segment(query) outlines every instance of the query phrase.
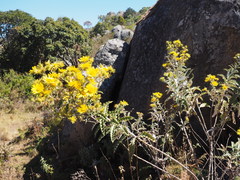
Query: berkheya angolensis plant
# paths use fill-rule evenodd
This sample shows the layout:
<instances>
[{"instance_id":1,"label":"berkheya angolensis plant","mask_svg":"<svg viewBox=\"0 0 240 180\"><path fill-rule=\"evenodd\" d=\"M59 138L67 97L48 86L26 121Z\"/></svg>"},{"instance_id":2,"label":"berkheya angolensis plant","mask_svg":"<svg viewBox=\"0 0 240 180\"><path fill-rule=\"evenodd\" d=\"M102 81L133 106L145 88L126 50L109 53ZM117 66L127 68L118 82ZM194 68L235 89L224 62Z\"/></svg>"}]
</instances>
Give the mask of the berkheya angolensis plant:
<instances>
[{"instance_id":1,"label":"berkheya angolensis plant","mask_svg":"<svg viewBox=\"0 0 240 180\"><path fill-rule=\"evenodd\" d=\"M174 173L168 171L168 165L176 164L191 176L192 178L197 179L204 176L202 173L204 169L209 169L204 178L213 179L220 176L229 175L234 172L226 171L227 168L225 164L218 160L218 155L222 152L219 148L225 147L229 144L221 145L217 143L228 121L236 122L235 113L239 111L240 104L236 99L239 94L239 85L237 81L239 77L240 55L235 56L236 62L226 70L227 75L213 75L209 74L204 81L210 83L210 87L201 89L192 85L193 76L191 74L192 70L186 66L185 62L190 58L187 47L182 44L180 40L171 42L167 42L167 49L166 62L162 65L166 70L163 76L160 80L167 84L166 99L162 100L162 92L153 92L151 99L151 117L149 122L143 121L143 113L137 112L137 118L132 117L125 108L128 104L125 100L115 105L115 109L109 110L109 102L103 104L100 102L101 94L98 90L99 86L104 79L109 77L113 70L111 67L105 67L101 65L97 68L91 66L93 59L87 57L83 57L79 60L80 64L76 67L70 66L65 68L63 63L60 62L40 64L32 69L31 73L43 75L33 85L32 90L38 101L51 108L55 115L55 118L60 120L66 117L73 123L78 119L85 120L89 118L99 125L103 135L110 135L112 142L117 141L121 142L126 138L128 143L124 146L128 149L129 155L130 167L133 158L143 161L156 169L159 175L164 174L168 177L173 177L180 180ZM174 125L180 127L179 130L183 135L183 151L184 157L179 157L173 154L175 148L173 129ZM191 120L194 116L197 119L204 133L205 138L200 136L191 125ZM205 154L200 158L196 156L196 144L193 144L191 136L198 141L198 146L204 150ZM136 147L142 147L149 156L151 161L141 157L137 154ZM199 178L193 172L194 168L201 172ZM209 114L207 117L202 113L203 109L208 109ZM216 169L221 169L222 174L218 174ZM240 136L240 129L236 132Z\"/></svg>"}]
</instances>

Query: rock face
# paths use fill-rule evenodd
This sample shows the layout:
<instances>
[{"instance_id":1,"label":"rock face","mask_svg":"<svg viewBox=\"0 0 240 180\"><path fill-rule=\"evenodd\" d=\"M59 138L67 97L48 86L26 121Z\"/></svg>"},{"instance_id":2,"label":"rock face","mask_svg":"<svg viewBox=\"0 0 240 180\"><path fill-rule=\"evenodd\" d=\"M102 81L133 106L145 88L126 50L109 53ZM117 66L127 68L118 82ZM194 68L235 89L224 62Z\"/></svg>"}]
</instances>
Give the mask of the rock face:
<instances>
[{"instance_id":1,"label":"rock face","mask_svg":"<svg viewBox=\"0 0 240 180\"><path fill-rule=\"evenodd\" d=\"M129 102L130 106L137 111L141 111L147 114L149 107L151 93L157 91L164 92L166 88L159 80L162 75L164 70L161 65L164 63L164 57L166 53L166 41L170 41L180 39L184 44L188 46L191 57L187 65L194 69L194 83L201 86L207 74L216 74L224 72L223 69L233 62L233 56L240 51L240 0L159 0L144 19L138 23L131 44L131 49L123 82L120 91L119 100L123 99Z\"/></svg>"},{"instance_id":2,"label":"rock face","mask_svg":"<svg viewBox=\"0 0 240 180\"><path fill-rule=\"evenodd\" d=\"M61 152L60 154L62 158L64 158L77 154L79 150L90 145L94 143L94 136L92 131L93 125L94 124L77 121L75 124L72 124L69 120L65 120L64 123L64 127L61 133L60 132L61 148Z\"/></svg>"},{"instance_id":3,"label":"rock face","mask_svg":"<svg viewBox=\"0 0 240 180\"><path fill-rule=\"evenodd\" d=\"M102 46L96 54L96 55L94 59L94 65L96 66L99 64L103 64L108 66L112 65L116 72L111 76L111 78L105 80L102 84L99 90L103 92L102 98L103 102L112 100L111 101L116 99L116 92L120 90L119 89L123 76L125 69L126 62L125 60L128 53L129 47L129 45L125 42L119 39L110 39L112 40L108 40L106 44Z\"/></svg>"}]
</instances>

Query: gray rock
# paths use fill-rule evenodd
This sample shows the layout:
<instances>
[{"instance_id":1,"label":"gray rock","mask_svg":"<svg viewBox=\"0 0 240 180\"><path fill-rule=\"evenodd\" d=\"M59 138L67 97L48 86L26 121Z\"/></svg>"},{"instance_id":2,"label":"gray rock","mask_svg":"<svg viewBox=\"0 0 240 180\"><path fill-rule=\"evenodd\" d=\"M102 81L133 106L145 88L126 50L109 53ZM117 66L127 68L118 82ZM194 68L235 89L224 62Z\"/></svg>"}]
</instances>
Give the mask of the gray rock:
<instances>
[{"instance_id":1,"label":"gray rock","mask_svg":"<svg viewBox=\"0 0 240 180\"><path fill-rule=\"evenodd\" d=\"M205 78L207 74L214 74L223 73L223 69L233 62L233 56L240 51L240 0L231 0L160 0L149 12L149 14L140 21L137 26L131 44L129 57L126 70L119 95L119 100L123 99L129 102L131 108L133 108L137 111L141 111L147 113L149 109L150 97L153 92L159 91L164 93L166 89L165 85L160 82L159 78L163 75L164 69L162 66L166 52L166 41L180 39L184 44L188 45L191 57L187 65L194 69L194 84L202 86Z\"/></svg>"},{"instance_id":2,"label":"gray rock","mask_svg":"<svg viewBox=\"0 0 240 180\"><path fill-rule=\"evenodd\" d=\"M113 92L115 92L117 88L119 92L119 87L122 80L125 69L124 70L126 62L125 60L129 49L129 45L125 42L119 39L110 39L112 40L108 40L106 44L102 46L96 54L95 58L94 59L94 65L96 66L100 64L103 64L109 66L111 65L116 71L111 77L103 82L99 90L103 92L102 99L104 101L114 100L116 98L116 94Z\"/></svg>"},{"instance_id":3,"label":"gray rock","mask_svg":"<svg viewBox=\"0 0 240 180\"><path fill-rule=\"evenodd\" d=\"M134 32L129 29L124 29L124 26L119 25L115 26L112 30L112 31L114 34L114 38L120 39L126 41L127 39L131 39L133 36Z\"/></svg>"},{"instance_id":4,"label":"gray rock","mask_svg":"<svg viewBox=\"0 0 240 180\"><path fill-rule=\"evenodd\" d=\"M122 39L121 38L121 32L123 28L121 25L119 25L115 26L112 30L112 31L114 34L114 38Z\"/></svg>"},{"instance_id":5,"label":"gray rock","mask_svg":"<svg viewBox=\"0 0 240 180\"><path fill-rule=\"evenodd\" d=\"M134 32L128 29L123 29L121 32L121 38L120 36L121 40L127 41L125 40L130 39L132 38L134 33L132 33Z\"/></svg>"}]
</instances>

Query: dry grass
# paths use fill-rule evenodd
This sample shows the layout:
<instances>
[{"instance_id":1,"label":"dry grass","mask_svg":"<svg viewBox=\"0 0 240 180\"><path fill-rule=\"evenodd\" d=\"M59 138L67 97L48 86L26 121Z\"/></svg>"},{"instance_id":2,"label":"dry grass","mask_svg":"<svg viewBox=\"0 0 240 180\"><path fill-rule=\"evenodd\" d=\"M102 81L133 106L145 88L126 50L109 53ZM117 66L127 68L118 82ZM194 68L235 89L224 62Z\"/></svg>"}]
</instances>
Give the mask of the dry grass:
<instances>
[{"instance_id":1,"label":"dry grass","mask_svg":"<svg viewBox=\"0 0 240 180\"><path fill-rule=\"evenodd\" d=\"M24 153L24 148L25 150L29 140L24 140L17 143L9 143L19 135L19 129L25 129L30 126L33 122L42 121L43 117L42 113L40 111L36 111L34 107L30 108L33 111L25 110L34 105L29 102L25 103L15 103L14 109L13 113L10 113L6 110L0 110L0 156L1 154L0 161L0 180L16 180L23 179L23 175L25 170L24 167L33 157L28 154Z\"/></svg>"}]
</instances>

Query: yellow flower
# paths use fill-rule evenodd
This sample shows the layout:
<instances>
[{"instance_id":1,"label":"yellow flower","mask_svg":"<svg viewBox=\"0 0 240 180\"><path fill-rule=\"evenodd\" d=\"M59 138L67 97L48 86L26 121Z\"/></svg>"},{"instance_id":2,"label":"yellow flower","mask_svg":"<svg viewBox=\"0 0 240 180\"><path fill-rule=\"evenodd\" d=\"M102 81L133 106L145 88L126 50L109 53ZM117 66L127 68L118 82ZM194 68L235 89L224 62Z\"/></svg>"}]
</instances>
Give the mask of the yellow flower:
<instances>
[{"instance_id":1,"label":"yellow flower","mask_svg":"<svg viewBox=\"0 0 240 180\"><path fill-rule=\"evenodd\" d=\"M87 112L88 110L88 106L84 104L81 104L83 105L79 105L81 106L77 108L77 111L82 114Z\"/></svg>"},{"instance_id":2,"label":"yellow flower","mask_svg":"<svg viewBox=\"0 0 240 180\"><path fill-rule=\"evenodd\" d=\"M40 63L39 66L33 66L31 70L28 72L31 74L41 74L43 72L43 68L40 68Z\"/></svg>"},{"instance_id":3,"label":"yellow flower","mask_svg":"<svg viewBox=\"0 0 240 180\"><path fill-rule=\"evenodd\" d=\"M206 87L201 90L203 91L207 91L207 88Z\"/></svg>"},{"instance_id":4,"label":"yellow flower","mask_svg":"<svg viewBox=\"0 0 240 180\"><path fill-rule=\"evenodd\" d=\"M120 101L120 105L124 106L128 106L129 105L128 102L127 102L123 100L124 101Z\"/></svg>"},{"instance_id":5,"label":"yellow flower","mask_svg":"<svg viewBox=\"0 0 240 180\"><path fill-rule=\"evenodd\" d=\"M169 54L175 57L176 57L180 54L175 51L171 51Z\"/></svg>"},{"instance_id":6,"label":"yellow flower","mask_svg":"<svg viewBox=\"0 0 240 180\"><path fill-rule=\"evenodd\" d=\"M87 69L86 72L88 76L92 77L96 77L98 74L98 69L94 68L95 67L91 67Z\"/></svg>"},{"instance_id":7,"label":"yellow flower","mask_svg":"<svg viewBox=\"0 0 240 180\"><path fill-rule=\"evenodd\" d=\"M212 86L218 86L218 82L217 81L213 81L211 82Z\"/></svg>"},{"instance_id":8,"label":"yellow flower","mask_svg":"<svg viewBox=\"0 0 240 180\"><path fill-rule=\"evenodd\" d=\"M154 94L153 92L153 96L155 96L157 98L161 98L163 94L159 92L155 92Z\"/></svg>"},{"instance_id":9,"label":"yellow flower","mask_svg":"<svg viewBox=\"0 0 240 180\"><path fill-rule=\"evenodd\" d=\"M44 86L41 82L37 82L34 84L33 85L31 90L33 94L38 94L43 92L44 90Z\"/></svg>"},{"instance_id":10,"label":"yellow flower","mask_svg":"<svg viewBox=\"0 0 240 180\"><path fill-rule=\"evenodd\" d=\"M79 72L79 69L73 66L68 66L67 69L68 71L73 72Z\"/></svg>"},{"instance_id":11,"label":"yellow flower","mask_svg":"<svg viewBox=\"0 0 240 180\"><path fill-rule=\"evenodd\" d=\"M208 74L210 75L207 75L206 79L205 77L205 82L214 81L218 81L220 79L218 78L214 75Z\"/></svg>"},{"instance_id":12,"label":"yellow flower","mask_svg":"<svg viewBox=\"0 0 240 180\"><path fill-rule=\"evenodd\" d=\"M84 80L84 77L81 72L77 72L76 74L76 78L79 80Z\"/></svg>"},{"instance_id":13,"label":"yellow flower","mask_svg":"<svg viewBox=\"0 0 240 180\"><path fill-rule=\"evenodd\" d=\"M80 58L79 61L79 62L84 63L89 62L93 62L93 58L92 58L88 56L84 56Z\"/></svg>"},{"instance_id":14,"label":"yellow flower","mask_svg":"<svg viewBox=\"0 0 240 180\"><path fill-rule=\"evenodd\" d=\"M174 42L173 40L173 44L178 47L179 47L183 46L180 40L175 40Z\"/></svg>"},{"instance_id":15,"label":"yellow flower","mask_svg":"<svg viewBox=\"0 0 240 180\"><path fill-rule=\"evenodd\" d=\"M44 76L43 79L45 83L50 85L51 86L56 87L58 85L59 81L58 79L47 76Z\"/></svg>"},{"instance_id":16,"label":"yellow flower","mask_svg":"<svg viewBox=\"0 0 240 180\"><path fill-rule=\"evenodd\" d=\"M85 88L86 93L89 95L95 95L93 94L97 93L98 88L95 86L91 84L87 84Z\"/></svg>"},{"instance_id":17,"label":"yellow flower","mask_svg":"<svg viewBox=\"0 0 240 180\"><path fill-rule=\"evenodd\" d=\"M227 90L228 88L229 87L225 84L222 84L222 88L223 90Z\"/></svg>"},{"instance_id":18,"label":"yellow flower","mask_svg":"<svg viewBox=\"0 0 240 180\"><path fill-rule=\"evenodd\" d=\"M166 72L166 75L164 72L164 76L165 75L168 77L176 77L175 73L174 75L173 72L169 71L171 72Z\"/></svg>"},{"instance_id":19,"label":"yellow flower","mask_svg":"<svg viewBox=\"0 0 240 180\"><path fill-rule=\"evenodd\" d=\"M168 63L164 63L163 65L162 63L162 67L164 67L164 68L168 66L169 64Z\"/></svg>"},{"instance_id":20,"label":"yellow flower","mask_svg":"<svg viewBox=\"0 0 240 180\"><path fill-rule=\"evenodd\" d=\"M87 63L80 64L79 67L84 70L85 70L91 67L92 65L92 64L87 62Z\"/></svg>"},{"instance_id":21,"label":"yellow flower","mask_svg":"<svg viewBox=\"0 0 240 180\"><path fill-rule=\"evenodd\" d=\"M240 129L237 130L237 135L240 135Z\"/></svg>"},{"instance_id":22,"label":"yellow flower","mask_svg":"<svg viewBox=\"0 0 240 180\"><path fill-rule=\"evenodd\" d=\"M51 94L51 90L46 90L42 92L44 93L42 94L49 96L47 95Z\"/></svg>"},{"instance_id":23,"label":"yellow flower","mask_svg":"<svg viewBox=\"0 0 240 180\"><path fill-rule=\"evenodd\" d=\"M160 81L164 82L165 81L165 77L162 77L161 76Z\"/></svg>"},{"instance_id":24,"label":"yellow flower","mask_svg":"<svg viewBox=\"0 0 240 180\"><path fill-rule=\"evenodd\" d=\"M82 87L80 82L75 80L71 81L68 82L68 86L73 87L76 89L80 90Z\"/></svg>"},{"instance_id":25,"label":"yellow flower","mask_svg":"<svg viewBox=\"0 0 240 180\"><path fill-rule=\"evenodd\" d=\"M153 103L154 104L150 104L150 107L155 108L153 107L157 107L157 105Z\"/></svg>"},{"instance_id":26,"label":"yellow flower","mask_svg":"<svg viewBox=\"0 0 240 180\"><path fill-rule=\"evenodd\" d=\"M75 123L77 119L76 116L73 116L68 119L72 122L71 123L75 124L73 123Z\"/></svg>"},{"instance_id":27,"label":"yellow flower","mask_svg":"<svg viewBox=\"0 0 240 180\"><path fill-rule=\"evenodd\" d=\"M151 102L156 102L157 100L157 98L156 97L152 97L151 100Z\"/></svg>"},{"instance_id":28,"label":"yellow flower","mask_svg":"<svg viewBox=\"0 0 240 180\"><path fill-rule=\"evenodd\" d=\"M55 73L51 73L50 72L49 77L55 78L59 78L60 74Z\"/></svg>"},{"instance_id":29,"label":"yellow flower","mask_svg":"<svg viewBox=\"0 0 240 180\"><path fill-rule=\"evenodd\" d=\"M65 66L63 61L59 61L52 63L53 67L57 68L55 69L61 68Z\"/></svg>"}]
</instances>

